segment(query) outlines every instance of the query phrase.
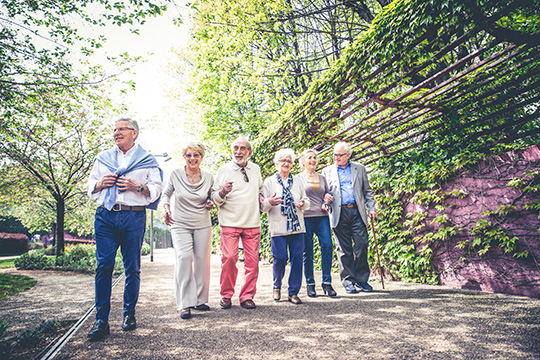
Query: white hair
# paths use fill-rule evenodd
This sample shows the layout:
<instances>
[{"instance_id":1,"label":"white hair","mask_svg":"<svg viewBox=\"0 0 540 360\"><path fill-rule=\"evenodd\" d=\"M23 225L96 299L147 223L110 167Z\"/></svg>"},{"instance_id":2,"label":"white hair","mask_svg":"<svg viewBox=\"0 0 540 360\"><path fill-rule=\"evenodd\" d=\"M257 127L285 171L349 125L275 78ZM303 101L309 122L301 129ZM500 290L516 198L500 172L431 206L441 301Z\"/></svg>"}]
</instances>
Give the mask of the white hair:
<instances>
[{"instance_id":1,"label":"white hair","mask_svg":"<svg viewBox=\"0 0 540 360\"><path fill-rule=\"evenodd\" d=\"M343 146L346 153L348 154L352 154L352 150L350 145L347 142L341 141L337 143L336 143L334 147L334 151L339 145Z\"/></svg>"},{"instance_id":2,"label":"white hair","mask_svg":"<svg viewBox=\"0 0 540 360\"><path fill-rule=\"evenodd\" d=\"M295 155L294 150L289 148L284 148L286 149L281 149L276 152L273 160L276 167L279 161L280 160L286 157L290 158L290 159L294 164L295 159Z\"/></svg>"}]
</instances>

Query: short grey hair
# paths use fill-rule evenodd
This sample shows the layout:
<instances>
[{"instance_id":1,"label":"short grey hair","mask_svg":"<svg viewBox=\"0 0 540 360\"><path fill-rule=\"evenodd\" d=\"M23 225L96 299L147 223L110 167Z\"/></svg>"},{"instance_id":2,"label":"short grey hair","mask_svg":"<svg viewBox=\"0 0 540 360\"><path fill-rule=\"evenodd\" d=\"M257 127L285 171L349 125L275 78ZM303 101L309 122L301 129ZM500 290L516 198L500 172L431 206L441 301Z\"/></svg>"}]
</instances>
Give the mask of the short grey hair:
<instances>
[{"instance_id":1,"label":"short grey hair","mask_svg":"<svg viewBox=\"0 0 540 360\"><path fill-rule=\"evenodd\" d=\"M244 141L248 144L247 147L249 151L252 151L251 145L249 140L246 137L240 136L233 141L231 145L231 149L236 142L240 141Z\"/></svg>"},{"instance_id":2,"label":"short grey hair","mask_svg":"<svg viewBox=\"0 0 540 360\"><path fill-rule=\"evenodd\" d=\"M276 152L273 160L276 167L280 160L286 157L289 157L292 162L294 163L295 159L295 155L294 150L289 148L284 148L286 149L281 149Z\"/></svg>"},{"instance_id":3,"label":"short grey hair","mask_svg":"<svg viewBox=\"0 0 540 360\"><path fill-rule=\"evenodd\" d=\"M337 143L336 143L334 147L334 149L340 145L345 147L344 148L347 154L352 154L352 150L350 145L347 142L341 141Z\"/></svg>"},{"instance_id":4,"label":"short grey hair","mask_svg":"<svg viewBox=\"0 0 540 360\"><path fill-rule=\"evenodd\" d=\"M119 117L115 122L115 124L121 121L126 121L129 123L130 127L134 128L137 132L137 134L135 138L135 140L138 138L139 134L139 127L138 122L128 117Z\"/></svg>"},{"instance_id":5,"label":"short grey hair","mask_svg":"<svg viewBox=\"0 0 540 360\"><path fill-rule=\"evenodd\" d=\"M307 158L308 154L314 153L317 157L318 156L318 152L314 149L312 148L310 148L305 150L300 154L299 159L299 164L301 169L304 169L305 167L303 163L306 158Z\"/></svg>"},{"instance_id":6,"label":"short grey hair","mask_svg":"<svg viewBox=\"0 0 540 360\"><path fill-rule=\"evenodd\" d=\"M182 152L182 156L186 156L187 150L191 148L192 149L196 151L203 157L205 156L205 148L204 144L199 141L191 141L182 147L181 152Z\"/></svg>"}]
</instances>

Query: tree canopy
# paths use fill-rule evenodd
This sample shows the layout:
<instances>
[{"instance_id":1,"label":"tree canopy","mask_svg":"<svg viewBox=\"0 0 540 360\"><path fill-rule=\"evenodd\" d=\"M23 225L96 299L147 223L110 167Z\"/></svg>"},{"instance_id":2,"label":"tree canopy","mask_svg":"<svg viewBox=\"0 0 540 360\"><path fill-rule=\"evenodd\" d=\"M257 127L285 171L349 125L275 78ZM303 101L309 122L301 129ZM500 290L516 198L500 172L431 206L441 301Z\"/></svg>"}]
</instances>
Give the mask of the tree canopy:
<instances>
[{"instance_id":1,"label":"tree canopy","mask_svg":"<svg viewBox=\"0 0 540 360\"><path fill-rule=\"evenodd\" d=\"M0 61L0 153L5 156L0 170L3 174L1 190L3 200L11 204L13 212L35 230L55 224L58 244L57 253L63 252L64 221L68 222L70 228L84 233L88 231L87 222L82 221L86 200L81 189L96 154L105 140L103 122L114 114L106 93L105 81L116 74L107 73L100 64L91 62L90 56L108 40L102 35L89 35L84 29L108 26L126 26L137 34L137 25L142 25L148 17L161 15L171 1L129 1L112 3L106 0L46 1L1 0ZM119 54L108 59L117 65L118 73L125 70L138 58L132 58L127 54Z\"/></svg>"}]
</instances>

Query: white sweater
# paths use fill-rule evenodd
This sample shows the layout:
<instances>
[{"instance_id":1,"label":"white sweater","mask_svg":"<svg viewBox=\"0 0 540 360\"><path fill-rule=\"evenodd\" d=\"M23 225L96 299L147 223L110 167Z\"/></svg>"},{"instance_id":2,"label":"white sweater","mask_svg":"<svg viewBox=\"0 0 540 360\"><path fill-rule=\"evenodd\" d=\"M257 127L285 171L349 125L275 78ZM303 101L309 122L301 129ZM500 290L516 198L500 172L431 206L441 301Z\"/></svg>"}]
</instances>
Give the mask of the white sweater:
<instances>
[{"instance_id":1,"label":"white sweater","mask_svg":"<svg viewBox=\"0 0 540 360\"><path fill-rule=\"evenodd\" d=\"M264 200L262 207L262 211L268 213L269 234L271 237L276 236L285 236L300 233L305 233L305 228L303 211L309 209L310 205L310 201L306 194L303 182L298 176L293 176L293 182L291 191L295 203L304 200L304 204L301 208L296 208L297 215L300 223L301 229L295 232L287 232L287 217L281 214L281 205L271 206L268 199L275 193L278 196L282 196L282 192L283 190L276 177L276 173L272 175L264 180L262 193Z\"/></svg>"}]
</instances>

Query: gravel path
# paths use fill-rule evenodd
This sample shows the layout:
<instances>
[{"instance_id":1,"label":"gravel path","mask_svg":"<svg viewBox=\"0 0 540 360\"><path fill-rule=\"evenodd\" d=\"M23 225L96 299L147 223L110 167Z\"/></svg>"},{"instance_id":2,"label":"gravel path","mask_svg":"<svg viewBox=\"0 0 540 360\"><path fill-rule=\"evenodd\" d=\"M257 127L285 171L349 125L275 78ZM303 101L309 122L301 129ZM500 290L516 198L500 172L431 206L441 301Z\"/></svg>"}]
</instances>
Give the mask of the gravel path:
<instances>
[{"instance_id":1,"label":"gravel path","mask_svg":"<svg viewBox=\"0 0 540 360\"><path fill-rule=\"evenodd\" d=\"M272 270L270 264L262 263L255 310L245 310L239 306L237 296L233 298L233 308L226 310L219 308L219 257L212 257L212 277L208 312L194 312L191 320L181 320L175 306L173 288L173 253L171 249L155 251L153 263L148 256L143 257L142 286L137 312L138 328L132 332L121 332L122 280L114 289L110 322L111 334L102 341L95 343L86 342L86 334L93 322L93 314L58 355L56 359L349 359L353 358L370 359L540 359L540 300L519 297L451 289L446 287L388 282L382 291L380 283L372 282L375 292L347 295L339 284L337 274L333 279L338 298L323 297L307 298L304 287L300 295L305 304L294 305L284 300L277 302L272 301ZM38 285L30 291L0 301L1 318L7 313L12 320L13 331L40 318L72 319L85 313L93 303L93 279L87 276L28 271L23 273L38 279Z\"/></svg>"}]
</instances>

